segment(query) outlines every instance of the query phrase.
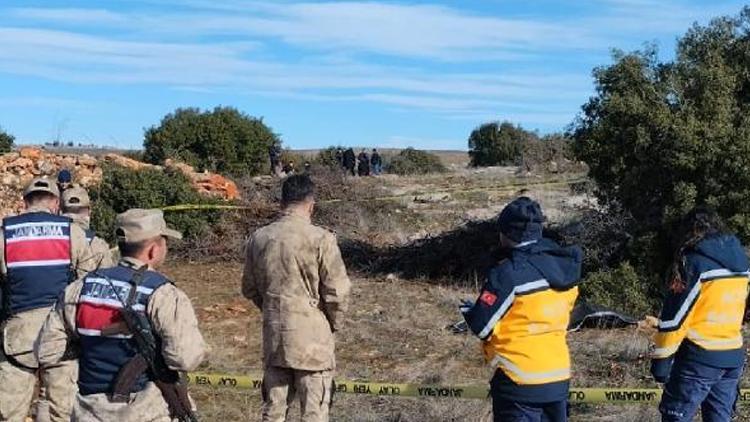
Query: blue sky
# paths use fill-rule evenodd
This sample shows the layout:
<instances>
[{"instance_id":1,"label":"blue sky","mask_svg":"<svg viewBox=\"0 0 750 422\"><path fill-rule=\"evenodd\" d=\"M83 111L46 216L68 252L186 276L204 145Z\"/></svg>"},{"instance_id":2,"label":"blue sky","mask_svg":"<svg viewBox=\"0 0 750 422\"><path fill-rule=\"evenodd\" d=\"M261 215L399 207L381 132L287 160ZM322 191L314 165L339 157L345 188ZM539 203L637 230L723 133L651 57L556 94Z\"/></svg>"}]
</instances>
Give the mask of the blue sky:
<instances>
[{"instance_id":1,"label":"blue sky","mask_svg":"<svg viewBox=\"0 0 750 422\"><path fill-rule=\"evenodd\" d=\"M572 121L592 91L591 68L609 63L611 48L632 50L656 41L665 60L673 55L675 40L694 22L705 23L714 16L739 13L741 1L619 0L520 1L512 0L299 2L293 1L211 0L57 1L5 0L0 3L0 125L24 144L55 139L132 148L141 146L144 128L158 123L163 116L178 107L234 106L253 116L261 116L291 148L317 148L335 144L440 149L465 149L469 131L485 121L509 120L542 133L562 130Z\"/></svg>"}]
</instances>

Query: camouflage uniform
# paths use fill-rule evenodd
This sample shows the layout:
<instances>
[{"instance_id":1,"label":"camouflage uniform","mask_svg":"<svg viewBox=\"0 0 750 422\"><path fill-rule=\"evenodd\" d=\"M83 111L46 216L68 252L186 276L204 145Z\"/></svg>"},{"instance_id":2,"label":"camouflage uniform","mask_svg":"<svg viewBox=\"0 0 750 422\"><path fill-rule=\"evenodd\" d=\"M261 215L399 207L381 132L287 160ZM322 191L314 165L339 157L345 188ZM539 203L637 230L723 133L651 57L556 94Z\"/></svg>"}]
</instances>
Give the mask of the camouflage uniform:
<instances>
[{"instance_id":1,"label":"camouflage uniform","mask_svg":"<svg viewBox=\"0 0 750 422\"><path fill-rule=\"evenodd\" d=\"M177 371L192 371L204 360L206 345L198 327L198 322L190 300L185 293L171 283L166 283L154 291L149 300L145 311L156 335L161 341L161 352L168 367ZM123 403L112 402L108 394L77 394L72 415L72 421L116 421L121 422L170 421L168 406L159 389L150 380L142 390L132 394L129 402ZM82 278L65 289L64 298L49 315L40 334L35 350L36 355L40 363L53 364L63 358L66 352L70 353L70 344L76 344L79 337L77 329L77 313L79 309L79 299L84 282ZM134 258L126 257L121 259L119 266L135 269L142 267L144 263Z\"/></svg>"},{"instance_id":2,"label":"camouflage uniform","mask_svg":"<svg viewBox=\"0 0 750 422\"><path fill-rule=\"evenodd\" d=\"M41 364L33 355L33 345L50 309L45 307L21 312L10 316L2 325L3 348L0 354L0 421L24 421L33 402L38 369L42 367L40 373L45 401L49 403L49 416L52 421L69 421L73 398L76 391L75 381L77 374L77 366L75 360L62 360L52 365ZM72 224L70 232L72 266L80 276L96 268L96 261L89 247L82 229ZM7 273L4 247L5 243L2 231L0 231L0 259L3 274ZM33 207L26 210L21 214L44 212L50 212L46 209Z\"/></svg>"},{"instance_id":3,"label":"camouflage uniform","mask_svg":"<svg viewBox=\"0 0 750 422\"><path fill-rule=\"evenodd\" d=\"M62 195L62 203L63 215L69 218L86 232L92 252L96 258L99 268L107 268L115 265L117 261L114 259L112 251L105 240L97 236L90 227L90 218L75 212L81 208L91 208L90 199L86 190L79 186L74 186L64 191Z\"/></svg>"},{"instance_id":4,"label":"camouflage uniform","mask_svg":"<svg viewBox=\"0 0 750 422\"><path fill-rule=\"evenodd\" d=\"M90 248L98 267L103 268L114 266L116 262L114 258L113 252L108 243L103 239L98 236L94 236L89 243ZM72 219L74 223L84 230L90 230L90 221L76 214L70 213L63 214L63 215Z\"/></svg>"},{"instance_id":5,"label":"camouflage uniform","mask_svg":"<svg viewBox=\"0 0 750 422\"><path fill-rule=\"evenodd\" d=\"M278 221L256 231L249 240L242 284L242 293L263 311L263 356L265 370L263 392L263 421L284 421L290 403L297 394L301 404L303 421L328 421L333 372L335 368L334 334L341 326L350 289L350 282L334 235L325 229L312 225L308 219L297 215L286 215Z\"/></svg>"}]
</instances>

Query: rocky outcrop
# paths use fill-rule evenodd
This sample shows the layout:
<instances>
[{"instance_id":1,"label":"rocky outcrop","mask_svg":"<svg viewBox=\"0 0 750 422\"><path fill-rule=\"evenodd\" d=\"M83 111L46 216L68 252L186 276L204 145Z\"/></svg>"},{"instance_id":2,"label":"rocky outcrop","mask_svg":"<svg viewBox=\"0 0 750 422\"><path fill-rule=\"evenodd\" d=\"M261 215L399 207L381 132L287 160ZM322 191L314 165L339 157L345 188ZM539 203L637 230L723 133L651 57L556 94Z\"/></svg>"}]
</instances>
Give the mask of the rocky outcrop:
<instances>
[{"instance_id":1,"label":"rocky outcrop","mask_svg":"<svg viewBox=\"0 0 750 422\"><path fill-rule=\"evenodd\" d=\"M183 173L191 180L194 187L200 193L228 200L239 199L239 192L235 183L229 179L217 174L196 171L194 168L184 163L168 160L163 167L146 163L118 154L110 153L98 158L87 154L63 154L49 153L41 149L30 147L24 147L17 151L0 155L0 217L17 212L22 208L21 193L23 189L34 177L45 176L55 178L60 170L67 169L73 174L75 183L87 188L97 185L102 179L103 173L102 164L106 163L125 167L133 170L173 168Z\"/></svg>"}]
</instances>

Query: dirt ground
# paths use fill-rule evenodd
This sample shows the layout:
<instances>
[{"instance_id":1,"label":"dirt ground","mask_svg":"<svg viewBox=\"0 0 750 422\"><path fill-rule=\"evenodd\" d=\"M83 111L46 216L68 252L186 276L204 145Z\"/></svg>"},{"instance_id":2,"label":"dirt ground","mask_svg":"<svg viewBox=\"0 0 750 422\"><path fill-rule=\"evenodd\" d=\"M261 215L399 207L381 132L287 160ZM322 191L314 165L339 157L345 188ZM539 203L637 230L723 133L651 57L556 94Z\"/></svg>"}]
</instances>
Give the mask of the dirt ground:
<instances>
[{"instance_id":1,"label":"dirt ground","mask_svg":"<svg viewBox=\"0 0 750 422\"><path fill-rule=\"evenodd\" d=\"M450 287L425 280L404 280L392 277L352 274L353 292L345 327L337 336L338 377L342 379L379 382L461 385L486 385L493 371L484 364L477 339L467 334L453 334L447 327L461 319L456 307L462 298L474 299L478 286L476 281L455 283ZM458 165L448 174L408 177L346 178L343 186L332 186L351 195L342 200L318 204L327 220L315 222L333 228L342 237L363 241L376 245L397 245L442 233L468 221L491 218L524 187L541 203L550 222L557 223L571 219L582 204L593 205L586 194L572 193L570 183L580 179L582 175L563 175L518 177L512 168L467 169ZM261 370L261 315L240 294L241 263L233 261L218 261L207 256L208 261L169 263L166 273L189 294L197 310L202 330L211 350L200 371L233 374L259 374ZM569 334L574 371L573 386L580 387L657 388L649 374L648 352L652 333L634 328L608 331L588 330ZM490 400L423 399L338 394L330 417L335 421L379 422L460 421L491 421ZM260 394L256 391L209 387L196 385L190 387L205 421L259 420ZM571 408L571 421L627 421L647 422L660 420L655 405L576 405ZM749 405L743 405L740 420L750 420ZM298 410L293 408L290 420L297 420ZM326 212L325 207L338 207L337 212Z\"/></svg>"},{"instance_id":2,"label":"dirt ground","mask_svg":"<svg viewBox=\"0 0 750 422\"><path fill-rule=\"evenodd\" d=\"M461 298L473 298L472 289L449 288L411 281L352 277L354 286L350 310L345 327L337 336L338 376L345 379L407 383L438 383L456 385L484 385L493 371L484 365L477 340L469 335L455 335L446 327L458 320L457 304ZM213 264L179 262L170 264L165 272L192 297L199 316L202 331L212 350L200 371L235 374L258 374L262 369L260 349L261 336L260 314L238 293L242 267L239 263ZM645 358L648 349L649 335L634 328L614 331L583 331L569 336L574 363L575 385L581 387L602 386L651 388L656 386L648 377L648 362ZM332 414L333 421L490 421L490 400L426 399L337 395ZM258 420L260 397L256 391L194 386L192 390L205 420ZM580 406L571 409L571 421L649 421L658 419L655 408L640 406Z\"/></svg>"}]
</instances>

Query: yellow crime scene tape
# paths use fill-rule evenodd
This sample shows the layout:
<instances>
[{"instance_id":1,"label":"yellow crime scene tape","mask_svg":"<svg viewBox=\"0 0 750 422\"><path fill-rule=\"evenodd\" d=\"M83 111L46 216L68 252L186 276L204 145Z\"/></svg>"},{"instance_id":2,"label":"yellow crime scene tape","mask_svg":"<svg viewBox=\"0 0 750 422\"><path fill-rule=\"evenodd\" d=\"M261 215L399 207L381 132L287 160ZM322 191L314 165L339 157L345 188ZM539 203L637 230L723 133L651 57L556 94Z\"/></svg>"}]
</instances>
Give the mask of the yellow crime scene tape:
<instances>
[{"instance_id":1,"label":"yellow crime scene tape","mask_svg":"<svg viewBox=\"0 0 750 422\"><path fill-rule=\"evenodd\" d=\"M460 386L364 382L344 380L336 380L336 394L347 394L435 399L445 398L456 399L485 399L489 397L489 388L484 386ZM657 389L619 388L571 388L569 392L569 403L606 404L654 404L660 402L662 391ZM257 390L261 390L262 376L197 373L190 373L187 378L190 385L231 388ZM742 389L738 398L740 402L750 402L750 389Z\"/></svg>"}]
</instances>

